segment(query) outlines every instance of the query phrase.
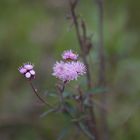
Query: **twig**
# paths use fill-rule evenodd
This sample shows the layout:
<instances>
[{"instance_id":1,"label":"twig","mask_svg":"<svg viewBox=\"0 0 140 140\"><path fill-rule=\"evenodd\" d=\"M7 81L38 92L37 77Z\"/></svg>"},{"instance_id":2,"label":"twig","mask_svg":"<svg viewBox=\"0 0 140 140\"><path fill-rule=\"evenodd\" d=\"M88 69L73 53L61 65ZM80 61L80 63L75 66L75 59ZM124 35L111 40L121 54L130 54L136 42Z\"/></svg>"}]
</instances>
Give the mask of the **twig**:
<instances>
[{"instance_id":1,"label":"twig","mask_svg":"<svg viewBox=\"0 0 140 140\"><path fill-rule=\"evenodd\" d=\"M98 50L99 66L98 81L98 86L100 87L104 87L105 85L105 59L104 44L103 28L103 21L104 23L103 17L104 19L103 14L104 14L103 5L103 0L96 0L98 8L99 16L99 43ZM100 111L101 119L102 135L101 133L102 139L107 140L109 139L109 136L107 122L107 117L106 119L107 115L105 111L104 110L104 109L101 108ZM101 97L101 102L103 105L104 107L106 104L106 94L102 94Z\"/></svg>"},{"instance_id":2,"label":"twig","mask_svg":"<svg viewBox=\"0 0 140 140\"><path fill-rule=\"evenodd\" d=\"M36 89L30 79L29 83L36 96L38 97L38 99L46 105L49 105L47 106L51 107L53 106L46 101L38 94L37 89Z\"/></svg>"},{"instance_id":3,"label":"twig","mask_svg":"<svg viewBox=\"0 0 140 140\"><path fill-rule=\"evenodd\" d=\"M60 85L56 85L57 87L60 99L60 106L61 104L63 108L65 105L63 94L64 90L65 90L65 86L67 82L66 80L65 83L64 81L60 87Z\"/></svg>"},{"instance_id":4,"label":"twig","mask_svg":"<svg viewBox=\"0 0 140 140\"><path fill-rule=\"evenodd\" d=\"M65 89L65 86L66 82L63 82L61 89L59 86L58 88L60 95L60 103L61 103L63 108L61 109L64 109L65 112L68 113L68 114L72 120L75 120L75 118L71 113L65 104L64 98L63 97L63 93ZM82 126L81 128L81 123L79 121L77 122L78 121L74 122L75 126L78 128L87 136L92 140L96 140L94 139L94 135L93 137L88 131L87 133L87 129L86 131Z\"/></svg>"},{"instance_id":5,"label":"twig","mask_svg":"<svg viewBox=\"0 0 140 140\"><path fill-rule=\"evenodd\" d=\"M87 76L87 84L88 88L91 88L91 78L90 74L89 67L86 57L86 55L84 49L85 45L84 47L85 42L83 42L83 39L81 34L80 33L80 26L78 21L77 16L75 12L76 5L77 3L73 6L73 4L72 0L69 0L70 8L70 10L72 18L75 28L78 41L81 49L82 57L87 69L86 78ZM86 33L86 28L82 28L85 30L82 32Z\"/></svg>"},{"instance_id":6,"label":"twig","mask_svg":"<svg viewBox=\"0 0 140 140\"><path fill-rule=\"evenodd\" d=\"M86 76L87 80L87 86L89 90L91 87L91 77L89 69L89 65L86 57L87 54L85 53L90 51L89 50L90 48L88 48L87 41L88 37L86 35L86 27L84 22L83 19L80 25L78 19L78 18L76 14L75 10L77 3L77 2L74 3L73 0L69 0L70 7L71 17L73 21L75 28L77 37L80 47L82 55L83 60L86 66L87 70ZM93 111L93 107L90 106L88 109L89 116L89 120L87 120L87 124L89 129L90 129L90 133L95 136L95 139L98 140L98 136L96 128L95 116ZM82 33L83 33L81 36L80 29L82 29ZM89 98L90 102L92 102L92 98ZM88 51L86 51L87 49L88 49ZM74 0L76 1L77 1L78 0ZM91 42L90 43L91 45Z\"/></svg>"}]
</instances>

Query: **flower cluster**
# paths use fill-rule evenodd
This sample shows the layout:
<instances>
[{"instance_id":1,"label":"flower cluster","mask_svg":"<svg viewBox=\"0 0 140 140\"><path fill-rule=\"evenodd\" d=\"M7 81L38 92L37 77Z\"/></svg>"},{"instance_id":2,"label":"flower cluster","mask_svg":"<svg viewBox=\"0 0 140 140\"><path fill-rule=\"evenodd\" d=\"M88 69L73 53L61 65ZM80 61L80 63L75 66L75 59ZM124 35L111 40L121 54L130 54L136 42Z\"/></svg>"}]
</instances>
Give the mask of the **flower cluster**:
<instances>
[{"instance_id":1,"label":"flower cluster","mask_svg":"<svg viewBox=\"0 0 140 140\"><path fill-rule=\"evenodd\" d=\"M34 65L30 63L24 63L26 64L22 64L24 65L18 68L20 69L18 69L20 73L26 77L26 78L30 80L35 78L35 72L33 68L34 68Z\"/></svg>"},{"instance_id":2,"label":"flower cluster","mask_svg":"<svg viewBox=\"0 0 140 140\"><path fill-rule=\"evenodd\" d=\"M81 62L76 59L78 59L78 55L74 53L70 50L68 51L64 51L62 55L62 57L65 61L66 59L66 62L62 61L58 62L55 63L53 69L53 73L52 75L61 80L65 82L67 81L76 80L77 80L78 77L85 74L86 73L86 69L85 65ZM70 60L72 61L69 61Z\"/></svg>"},{"instance_id":3,"label":"flower cluster","mask_svg":"<svg viewBox=\"0 0 140 140\"><path fill-rule=\"evenodd\" d=\"M64 51L62 54L62 58L65 60L77 60L78 58L78 54L73 53L72 50L66 50L68 51Z\"/></svg>"}]
</instances>

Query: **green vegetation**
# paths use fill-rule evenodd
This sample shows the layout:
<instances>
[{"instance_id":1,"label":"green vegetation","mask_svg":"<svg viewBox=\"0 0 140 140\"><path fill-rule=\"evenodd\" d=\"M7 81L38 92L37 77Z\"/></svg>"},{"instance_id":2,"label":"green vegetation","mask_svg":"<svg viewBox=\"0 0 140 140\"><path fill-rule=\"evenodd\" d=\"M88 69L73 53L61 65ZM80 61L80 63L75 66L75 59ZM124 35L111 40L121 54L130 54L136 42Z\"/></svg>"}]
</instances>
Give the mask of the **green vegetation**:
<instances>
[{"instance_id":1,"label":"green vegetation","mask_svg":"<svg viewBox=\"0 0 140 140\"><path fill-rule=\"evenodd\" d=\"M56 60L60 60L60 55L63 50L72 49L79 52L79 48L74 29L71 25L71 21L67 20L66 17L69 12L68 2L65 0L0 0L0 115L0 140L56 140L56 138L60 138L64 135L64 140L73 140L73 137L76 135L77 129L69 124L69 117L60 113L49 114L43 118L39 116L49 109L43 106L33 93L25 79L20 75L17 69L24 62L30 61L35 64L36 75L36 79L34 82L39 89L41 94L45 99L46 92L55 92L55 87L56 79L51 75L52 71L52 67ZM104 42L106 54L106 69L107 91L107 105L106 110L108 113L107 118L110 135L110 140L140 140L140 135L139 131L140 127L139 123L140 117L139 103L140 95L140 41L139 37L140 35L139 0L131 1L133 0L106 0L104 7ZM78 12L85 20L89 34L93 34L93 50L88 58L91 65L93 83L97 81L98 65L97 49L98 35L98 12L96 4L93 0L81 0L78 6ZM75 92L76 84L79 83L84 87L85 83L85 78L83 77L77 81L71 82L69 87L66 88L70 92ZM98 119L98 110L100 107L100 102L98 99L98 89L95 93L95 99L98 102L96 106L97 114ZM85 136L80 133L79 140L86 140ZM55 101L50 99L53 103ZM68 128L71 131L67 131Z\"/></svg>"}]
</instances>

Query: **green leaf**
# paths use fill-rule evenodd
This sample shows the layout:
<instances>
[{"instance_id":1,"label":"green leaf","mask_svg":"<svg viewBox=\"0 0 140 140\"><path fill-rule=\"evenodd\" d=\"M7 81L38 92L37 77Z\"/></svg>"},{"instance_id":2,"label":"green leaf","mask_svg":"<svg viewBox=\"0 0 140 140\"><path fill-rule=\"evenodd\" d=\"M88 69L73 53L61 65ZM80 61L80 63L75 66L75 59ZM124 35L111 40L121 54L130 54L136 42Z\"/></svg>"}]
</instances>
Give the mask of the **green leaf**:
<instances>
[{"instance_id":1,"label":"green leaf","mask_svg":"<svg viewBox=\"0 0 140 140\"><path fill-rule=\"evenodd\" d=\"M45 112L40 115L41 118L46 116L51 113L55 111L54 107L53 109L49 109L49 110Z\"/></svg>"},{"instance_id":2,"label":"green leaf","mask_svg":"<svg viewBox=\"0 0 140 140\"><path fill-rule=\"evenodd\" d=\"M73 105L72 106L69 102L65 102L65 106L69 112L73 114L74 112L75 114L76 110Z\"/></svg>"},{"instance_id":3,"label":"green leaf","mask_svg":"<svg viewBox=\"0 0 140 140\"><path fill-rule=\"evenodd\" d=\"M95 140L95 137L87 130L86 126L83 126L85 125L81 122L79 122L79 125L81 129L85 134L86 135L90 138L90 139Z\"/></svg>"},{"instance_id":4,"label":"green leaf","mask_svg":"<svg viewBox=\"0 0 140 140\"><path fill-rule=\"evenodd\" d=\"M58 97L58 95L54 93L49 93L48 96L53 97Z\"/></svg>"},{"instance_id":5,"label":"green leaf","mask_svg":"<svg viewBox=\"0 0 140 140\"><path fill-rule=\"evenodd\" d=\"M88 90L88 94L92 94L105 93L108 91L108 88L102 87L93 87L95 88L90 88L92 89Z\"/></svg>"},{"instance_id":6,"label":"green leaf","mask_svg":"<svg viewBox=\"0 0 140 140\"><path fill-rule=\"evenodd\" d=\"M71 126L66 126L68 127L64 127L61 131L59 135L57 140L62 140L66 135L67 134L70 127Z\"/></svg>"},{"instance_id":7,"label":"green leaf","mask_svg":"<svg viewBox=\"0 0 140 140\"><path fill-rule=\"evenodd\" d=\"M68 92L64 92L63 95L64 98L70 98L74 95L73 94Z\"/></svg>"},{"instance_id":8,"label":"green leaf","mask_svg":"<svg viewBox=\"0 0 140 140\"><path fill-rule=\"evenodd\" d=\"M83 115L78 118L74 118L70 121L75 122L79 122L83 120L88 116L85 115Z\"/></svg>"}]
</instances>

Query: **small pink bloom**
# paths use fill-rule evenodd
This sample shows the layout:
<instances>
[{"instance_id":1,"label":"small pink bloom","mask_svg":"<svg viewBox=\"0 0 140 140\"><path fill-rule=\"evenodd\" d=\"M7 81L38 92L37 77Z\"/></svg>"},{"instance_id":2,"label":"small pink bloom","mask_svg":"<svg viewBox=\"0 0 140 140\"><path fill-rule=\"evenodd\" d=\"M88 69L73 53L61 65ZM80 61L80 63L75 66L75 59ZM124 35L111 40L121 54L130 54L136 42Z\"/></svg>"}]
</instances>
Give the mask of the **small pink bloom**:
<instances>
[{"instance_id":1,"label":"small pink bloom","mask_svg":"<svg viewBox=\"0 0 140 140\"><path fill-rule=\"evenodd\" d=\"M29 63L25 63L24 66L24 68L28 70L32 70L34 66L33 64Z\"/></svg>"},{"instance_id":2,"label":"small pink bloom","mask_svg":"<svg viewBox=\"0 0 140 140\"><path fill-rule=\"evenodd\" d=\"M77 60L78 56L78 54L72 52L72 50L66 50L68 51L64 51L62 55L62 58L65 60Z\"/></svg>"},{"instance_id":3,"label":"small pink bloom","mask_svg":"<svg viewBox=\"0 0 140 140\"><path fill-rule=\"evenodd\" d=\"M53 70L54 71L53 75L56 76L61 74L64 70L65 69L64 66L65 63L62 61L58 62L57 61L54 65Z\"/></svg>"},{"instance_id":4,"label":"small pink bloom","mask_svg":"<svg viewBox=\"0 0 140 140\"><path fill-rule=\"evenodd\" d=\"M72 63L65 63L62 61L58 62L57 61L53 68L53 74L52 75L61 80L65 82L66 81L76 80L78 76L76 71L74 71L74 69L71 64Z\"/></svg>"},{"instance_id":5,"label":"small pink bloom","mask_svg":"<svg viewBox=\"0 0 140 140\"><path fill-rule=\"evenodd\" d=\"M27 79L31 78L31 73L29 72L28 71L25 75L25 76Z\"/></svg>"},{"instance_id":6,"label":"small pink bloom","mask_svg":"<svg viewBox=\"0 0 140 140\"><path fill-rule=\"evenodd\" d=\"M64 81L64 77L63 79L64 75L65 69L65 63L62 61L58 62L57 62L54 64L53 71L52 75L55 76L60 79Z\"/></svg>"},{"instance_id":7,"label":"small pink bloom","mask_svg":"<svg viewBox=\"0 0 140 140\"><path fill-rule=\"evenodd\" d=\"M65 82L67 81L76 80L77 80L78 77L85 74L86 72L86 66L84 65L85 64L79 61L77 61L78 56L79 55L74 53L70 50L67 51L64 51L62 55L62 58L65 60L72 60L70 61L65 61L67 62L59 61L61 62L56 62L53 67L53 71L52 75L61 80Z\"/></svg>"},{"instance_id":8,"label":"small pink bloom","mask_svg":"<svg viewBox=\"0 0 140 140\"><path fill-rule=\"evenodd\" d=\"M22 67L21 67L18 69L21 74L23 74L27 72L27 69L26 69Z\"/></svg>"},{"instance_id":9,"label":"small pink bloom","mask_svg":"<svg viewBox=\"0 0 140 140\"><path fill-rule=\"evenodd\" d=\"M86 73L86 69L85 65L81 62L80 61L74 62L75 61L71 62L67 62L59 61L61 62L56 62L56 63L53 68L53 73L52 75L59 79L63 81L66 81L77 80L78 77L85 74Z\"/></svg>"},{"instance_id":10,"label":"small pink bloom","mask_svg":"<svg viewBox=\"0 0 140 140\"><path fill-rule=\"evenodd\" d=\"M72 62L67 62L69 63L65 63L66 72L65 73L67 79L68 77L68 81L75 80L77 80L78 76L78 74L75 70L74 65L73 66Z\"/></svg>"},{"instance_id":11,"label":"small pink bloom","mask_svg":"<svg viewBox=\"0 0 140 140\"><path fill-rule=\"evenodd\" d=\"M84 75L86 72L86 67L82 62L78 61L76 62L72 62L72 64L75 70L78 74L79 75Z\"/></svg>"},{"instance_id":12,"label":"small pink bloom","mask_svg":"<svg viewBox=\"0 0 140 140\"><path fill-rule=\"evenodd\" d=\"M34 65L30 63L26 63L18 69L20 73L24 75L24 77L31 80L35 78L35 71L33 69Z\"/></svg>"},{"instance_id":13,"label":"small pink bloom","mask_svg":"<svg viewBox=\"0 0 140 140\"><path fill-rule=\"evenodd\" d=\"M35 75L35 71L34 70L30 70L30 74L33 75Z\"/></svg>"}]
</instances>

